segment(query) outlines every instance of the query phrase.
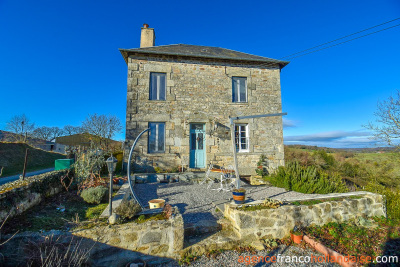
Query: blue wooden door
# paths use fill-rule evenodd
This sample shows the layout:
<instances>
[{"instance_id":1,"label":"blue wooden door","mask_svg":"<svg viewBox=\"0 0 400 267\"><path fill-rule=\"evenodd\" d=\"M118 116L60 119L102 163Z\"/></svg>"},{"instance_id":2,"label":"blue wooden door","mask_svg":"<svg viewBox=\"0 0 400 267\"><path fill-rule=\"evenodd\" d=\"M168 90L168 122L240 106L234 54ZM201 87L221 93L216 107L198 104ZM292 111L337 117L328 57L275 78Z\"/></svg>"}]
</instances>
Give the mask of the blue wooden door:
<instances>
[{"instance_id":1,"label":"blue wooden door","mask_svg":"<svg viewBox=\"0 0 400 267\"><path fill-rule=\"evenodd\" d=\"M190 168L205 168L205 156L206 158L205 149L205 124L194 123L190 125Z\"/></svg>"}]
</instances>

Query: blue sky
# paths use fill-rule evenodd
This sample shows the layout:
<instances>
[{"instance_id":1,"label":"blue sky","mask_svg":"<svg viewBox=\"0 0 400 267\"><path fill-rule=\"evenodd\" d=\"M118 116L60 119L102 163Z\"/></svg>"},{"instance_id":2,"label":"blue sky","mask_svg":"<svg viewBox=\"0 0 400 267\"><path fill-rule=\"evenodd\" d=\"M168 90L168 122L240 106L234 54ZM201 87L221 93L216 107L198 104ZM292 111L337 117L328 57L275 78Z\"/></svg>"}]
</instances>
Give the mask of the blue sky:
<instances>
[{"instance_id":1,"label":"blue sky","mask_svg":"<svg viewBox=\"0 0 400 267\"><path fill-rule=\"evenodd\" d=\"M0 129L5 129L5 124L12 116L24 113L38 126L50 126L79 125L90 113L115 114L125 123L127 67L117 48L134 48L139 46L141 25L147 23L156 30L156 46L181 43L188 44L215 46L278 59L291 54L396 18L400 17L400 0L360 1L306 1L289 0L239 1L80 1L70 0L46 1L0 0ZM376 145L369 139L370 133L361 126L372 120L378 99L384 100L400 88L400 26L361 39L291 60L290 64L282 70L281 77L283 111L289 113L285 118L284 138L287 145L296 143L334 147L364 147ZM123 139L125 133L120 133L116 138ZM400 24L399 20L386 26Z\"/></svg>"}]
</instances>

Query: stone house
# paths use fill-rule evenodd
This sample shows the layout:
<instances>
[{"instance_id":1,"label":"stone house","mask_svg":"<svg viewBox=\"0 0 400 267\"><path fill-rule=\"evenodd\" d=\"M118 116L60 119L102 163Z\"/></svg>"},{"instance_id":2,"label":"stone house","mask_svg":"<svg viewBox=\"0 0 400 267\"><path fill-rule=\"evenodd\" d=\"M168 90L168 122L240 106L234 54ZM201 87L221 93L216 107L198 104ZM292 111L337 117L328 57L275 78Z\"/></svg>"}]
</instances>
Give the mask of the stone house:
<instances>
[{"instance_id":1,"label":"stone house","mask_svg":"<svg viewBox=\"0 0 400 267\"><path fill-rule=\"evenodd\" d=\"M253 55L222 48L182 44L155 46L155 31L146 24L141 29L140 48L128 49L119 49L128 67L125 163L129 154L130 147L140 132L147 128L151 129L141 137L135 149L134 158L136 172L149 171L155 167L169 169L183 165L193 170L205 170L209 163L225 166L233 165L233 151L230 130L229 117L273 113L280 113L282 108L281 101L280 72L289 62ZM249 175L255 173L256 165L263 153L266 157L265 165L269 172L284 164L283 130L281 117L269 117L267 118L248 119L237 121L235 127L236 147L240 174Z\"/></svg>"}]
</instances>

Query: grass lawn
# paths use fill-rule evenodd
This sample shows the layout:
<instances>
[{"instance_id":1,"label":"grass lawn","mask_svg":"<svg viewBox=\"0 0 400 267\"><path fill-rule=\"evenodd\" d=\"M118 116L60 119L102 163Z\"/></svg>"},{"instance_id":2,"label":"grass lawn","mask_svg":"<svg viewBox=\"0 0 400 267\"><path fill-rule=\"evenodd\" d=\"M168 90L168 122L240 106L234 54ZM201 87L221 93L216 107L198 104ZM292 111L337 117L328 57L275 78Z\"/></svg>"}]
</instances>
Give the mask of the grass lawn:
<instances>
[{"instance_id":1,"label":"grass lawn","mask_svg":"<svg viewBox=\"0 0 400 267\"><path fill-rule=\"evenodd\" d=\"M0 167L4 167L2 177L9 176L17 174L21 174L23 170L26 147L29 149L28 156L27 168L27 172L43 169L54 167L54 163L56 159L64 159L67 157L65 155L58 153L50 152L35 148L32 147L26 144L18 143L10 143L0 142Z\"/></svg>"},{"instance_id":2,"label":"grass lawn","mask_svg":"<svg viewBox=\"0 0 400 267\"><path fill-rule=\"evenodd\" d=\"M371 166L372 167L383 167L386 165L390 164L390 171L392 175L396 177L400 177L400 154L398 153L392 153L388 152L386 153L357 153L355 156L356 160L357 159L361 162L365 163Z\"/></svg>"},{"instance_id":3,"label":"grass lawn","mask_svg":"<svg viewBox=\"0 0 400 267\"><path fill-rule=\"evenodd\" d=\"M2 234L8 234L15 233L17 230L22 231L33 231L64 230L68 230L75 227L82 221L98 221L99 217L108 204L107 203L95 204L87 204L81 197L77 195L77 191L72 191L70 192L64 192L48 198L38 205L18 216L12 218L7 221L2 230Z\"/></svg>"}]
</instances>

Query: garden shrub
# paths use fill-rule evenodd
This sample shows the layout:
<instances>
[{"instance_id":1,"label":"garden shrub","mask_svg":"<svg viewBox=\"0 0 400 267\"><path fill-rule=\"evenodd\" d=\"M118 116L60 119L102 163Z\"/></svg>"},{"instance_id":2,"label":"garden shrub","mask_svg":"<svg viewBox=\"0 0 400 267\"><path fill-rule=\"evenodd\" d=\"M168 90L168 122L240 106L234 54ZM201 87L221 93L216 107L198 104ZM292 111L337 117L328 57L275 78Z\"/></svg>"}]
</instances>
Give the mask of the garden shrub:
<instances>
[{"instance_id":1,"label":"garden shrub","mask_svg":"<svg viewBox=\"0 0 400 267\"><path fill-rule=\"evenodd\" d=\"M137 202L132 199L128 201L129 200L124 199L119 206L115 209L115 213L125 219L132 219L137 213L141 211L141 207L140 206Z\"/></svg>"},{"instance_id":2,"label":"garden shrub","mask_svg":"<svg viewBox=\"0 0 400 267\"><path fill-rule=\"evenodd\" d=\"M371 182L364 188L366 189L364 190L383 195L386 197L386 201L387 217L392 220L398 222L400 222L400 190L391 190L391 189L376 183Z\"/></svg>"},{"instance_id":3,"label":"garden shrub","mask_svg":"<svg viewBox=\"0 0 400 267\"><path fill-rule=\"evenodd\" d=\"M304 193L318 193L320 194L346 192L348 191L346 185L342 180L339 175L333 173L329 173L322 170L318 170L315 166L310 166L306 167L301 165L296 161L287 164L286 167L281 166L275 174L265 177L273 186L282 187L286 189Z\"/></svg>"},{"instance_id":4,"label":"garden shrub","mask_svg":"<svg viewBox=\"0 0 400 267\"><path fill-rule=\"evenodd\" d=\"M102 186L96 186L98 187L93 187L82 190L81 195L85 202L92 204L99 204L103 201L106 200L106 196L108 195L108 190L106 187Z\"/></svg>"},{"instance_id":5,"label":"garden shrub","mask_svg":"<svg viewBox=\"0 0 400 267\"><path fill-rule=\"evenodd\" d=\"M326 169L330 168L335 166L336 161L333 155L329 154L324 150L318 150L313 153L313 154L315 161L321 168Z\"/></svg>"},{"instance_id":6,"label":"garden shrub","mask_svg":"<svg viewBox=\"0 0 400 267\"><path fill-rule=\"evenodd\" d=\"M347 162L347 161L340 165L340 170L345 177L354 177L358 176L360 172L360 168L359 164L352 164L351 162Z\"/></svg>"}]
</instances>

